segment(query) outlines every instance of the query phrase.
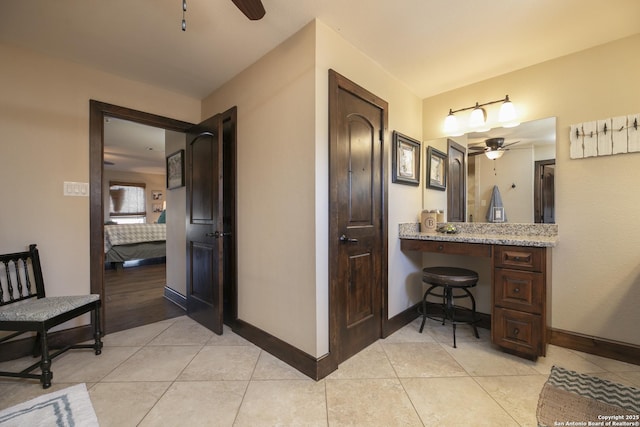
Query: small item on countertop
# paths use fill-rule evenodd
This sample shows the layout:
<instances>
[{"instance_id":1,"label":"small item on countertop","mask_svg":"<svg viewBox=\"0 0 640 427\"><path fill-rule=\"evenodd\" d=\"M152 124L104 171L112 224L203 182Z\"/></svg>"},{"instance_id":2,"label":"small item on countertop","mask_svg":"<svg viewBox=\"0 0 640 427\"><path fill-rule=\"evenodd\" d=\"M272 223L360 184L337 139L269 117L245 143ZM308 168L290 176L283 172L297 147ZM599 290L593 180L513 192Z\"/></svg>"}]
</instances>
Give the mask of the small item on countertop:
<instances>
[{"instance_id":1,"label":"small item on countertop","mask_svg":"<svg viewBox=\"0 0 640 427\"><path fill-rule=\"evenodd\" d=\"M435 233L437 228L437 215L435 211L423 210L421 213L421 232L426 233Z\"/></svg>"},{"instance_id":2,"label":"small item on countertop","mask_svg":"<svg viewBox=\"0 0 640 427\"><path fill-rule=\"evenodd\" d=\"M444 224L444 225L438 228L437 231L441 233L454 234L458 232L457 228L453 225L451 224Z\"/></svg>"}]
</instances>

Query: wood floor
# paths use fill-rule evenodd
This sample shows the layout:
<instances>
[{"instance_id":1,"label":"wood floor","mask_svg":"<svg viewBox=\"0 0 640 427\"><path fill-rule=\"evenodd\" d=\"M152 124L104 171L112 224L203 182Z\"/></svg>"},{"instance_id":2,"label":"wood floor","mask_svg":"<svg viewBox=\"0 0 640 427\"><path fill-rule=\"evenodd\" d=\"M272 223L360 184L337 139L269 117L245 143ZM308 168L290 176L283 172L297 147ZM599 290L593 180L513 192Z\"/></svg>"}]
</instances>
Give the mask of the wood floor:
<instances>
[{"instance_id":1,"label":"wood floor","mask_svg":"<svg viewBox=\"0 0 640 427\"><path fill-rule=\"evenodd\" d=\"M128 266L118 270L109 268L105 270L105 330L107 334L183 315L185 314L184 310L164 297L164 287L166 283L166 263L157 263L148 265Z\"/></svg>"}]
</instances>

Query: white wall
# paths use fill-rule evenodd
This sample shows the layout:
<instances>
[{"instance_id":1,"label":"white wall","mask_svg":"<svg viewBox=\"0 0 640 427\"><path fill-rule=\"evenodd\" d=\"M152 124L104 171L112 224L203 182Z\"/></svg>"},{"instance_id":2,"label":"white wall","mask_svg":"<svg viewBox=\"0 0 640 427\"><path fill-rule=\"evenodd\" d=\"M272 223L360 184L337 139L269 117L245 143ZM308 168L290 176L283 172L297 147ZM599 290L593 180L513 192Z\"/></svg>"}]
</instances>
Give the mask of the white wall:
<instances>
[{"instance_id":1,"label":"white wall","mask_svg":"<svg viewBox=\"0 0 640 427\"><path fill-rule=\"evenodd\" d=\"M323 335L328 333L328 317L324 317L328 312L328 240L328 156L328 70L332 69L379 97L387 101L389 122L385 142L391 146L391 135L393 130L422 141L421 122L421 100L402 83L383 69L374 61L345 41L340 35L317 19L315 23L317 38L316 67L316 143L317 156L316 183L316 215L319 220L316 226L316 236L319 303L323 303L317 323ZM420 211L421 189L424 184L425 161L421 162L420 186L413 186L391 183L391 149L387 165L388 209L388 294L389 318L412 306L415 297L421 293L421 274L414 273L420 262L420 255L401 253L398 235L398 223L417 221Z\"/></svg>"},{"instance_id":2,"label":"white wall","mask_svg":"<svg viewBox=\"0 0 640 427\"><path fill-rule=\"evenodd\" d=\"M186 297L186 188L185 186L168 190L165 183L163 186L167 203L166 221L167 242L166 283L168 287ZM179 132L169 131L165 131L165 154L169 155L181 149L186 149L185 134ZM185 169L189 165L185 163Z\"/></svg>"},{"instance_id":3,"label":"white wall","mask_svg":"<svg viewBox=\"0 0 640 427\"><path fill-rule=\"evenodd\" d=\"M238 268L239 318L317 357L328 353L328 282L328 70L332 68L389 102L389 139L393 128L421 140L421 100L376 64L319 21L313 21L297 33L203 101L203 119L237 104L238 110ZM420 188L389 184L389 295L390 315L396 314L411 305L416 277L407 278L419 261L402 255L399 250L398 223L415 220L418 214L410 201L421 199Z\"/></svg>"},{"instance_id":4,"label":"white wall","mask_svg":"<svg viewBox=\"0 0 640 427\"><path fill-rule=\"evenodd\" d=\"M490 205L494 185L497 186L502 200L507 221L511 223L534 223L534 180L534 165L533 150L530 146L528 149L511 150L499 159L491 160L482 155L476 157L476 198L477 202L474 216L475 222L486 222L487 211Z\"/></svg>"},{"instance_id":5,"label":"white wall","mask_svg":"<svg viewBox=\"0 0 640 427\"><path fill-rule=\"evenodd\" d=\"M203 119L237 105L237 173L238 317L314 356L321 354L326 349L318 349L316 343L316 283L315 276L316 254L314 249L315 233L314 202L315 198L314 79L314 53L315 35L312 27L306 27L249 67L203 101Z\"/></svg>"},{"instance_id":6,"label":"white wall","mask_svg":"<svg viewBox=\"0 0 640 427\"><path fill-rule=\"evenodd\" d=\"M63 197L63 181L89 182L89 100L94 99L191 122L197 121L200 116L200 101L170 92L163 89L94 70L77 64L48 57L22 49L0 44L0 58L12 58L3 61L0 70L0 189L1 208L0 217L0 254L23 250L31 243L37 243L40 250L44 277L49 296L89 293L89 197Z\"/></svg>"},{"instance_id":7,"label":"white wall","mask_svg":"<svg viewBox=\"0 0 640 427\"><path fill-rule=\"evenodd\" d=\"M423 131L426 138L442 138L441 126L448 109L493 99L508 93L517 107L523 121L556 116L557 120L556 191L556 218L559 228L559 244L553 249L552 298L552 328L638 345L640 341L637 326L640 322L640 263L638 257L640 202L637 185L640 180L640 153L575 160L569 160L569 128L571 124L640 112L640 85L635 83L640 72L640 56L630 53L640 51L640 34L550 61L426 99L423 104Z\"/></svg>"}]
</instances>

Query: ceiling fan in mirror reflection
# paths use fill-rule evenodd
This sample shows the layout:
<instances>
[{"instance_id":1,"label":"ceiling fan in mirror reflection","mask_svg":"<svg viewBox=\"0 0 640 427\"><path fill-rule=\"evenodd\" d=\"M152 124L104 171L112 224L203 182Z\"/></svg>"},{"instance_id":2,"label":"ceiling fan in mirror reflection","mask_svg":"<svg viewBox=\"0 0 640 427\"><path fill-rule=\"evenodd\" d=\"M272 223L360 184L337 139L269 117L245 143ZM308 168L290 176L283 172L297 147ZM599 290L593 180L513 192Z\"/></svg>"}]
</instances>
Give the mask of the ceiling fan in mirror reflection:
<instances>
[{"instance_id":1,"label":"ceiling fan in mirror reflection","mask_svg":"<svg viewBox=\"0 0 640 427\"><path fill-rule=\"evenodd\" d=\"M499 158L507 151L509 146L519 143L521 141L516 141L506 144L504 144L505 139L500 137L490 138L485 140L483 145L474 145L467 147L474 152L469 153L469 156L476 156L481 154L485 154L488 159L494 160Z\"/></svg>"}]
</instances>

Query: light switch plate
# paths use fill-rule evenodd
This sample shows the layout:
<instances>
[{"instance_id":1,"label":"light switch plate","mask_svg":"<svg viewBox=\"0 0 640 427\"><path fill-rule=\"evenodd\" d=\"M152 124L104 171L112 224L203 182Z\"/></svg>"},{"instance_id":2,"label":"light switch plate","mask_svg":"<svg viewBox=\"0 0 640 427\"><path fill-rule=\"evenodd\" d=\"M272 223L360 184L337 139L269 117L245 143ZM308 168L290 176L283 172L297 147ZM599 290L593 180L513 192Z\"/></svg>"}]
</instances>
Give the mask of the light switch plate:
<instances>
[{"instance_id":1,"label":"light switch plate","mask_svg":"<svg viewBox=\"0 0 640 427\"><path fill-rule=\"evenodd\" d=\"M65 180L63 187L63 196L73 196L88 197L89 193L89 183L75 182L66 182Z\"/></svg>"}]
</instances>

